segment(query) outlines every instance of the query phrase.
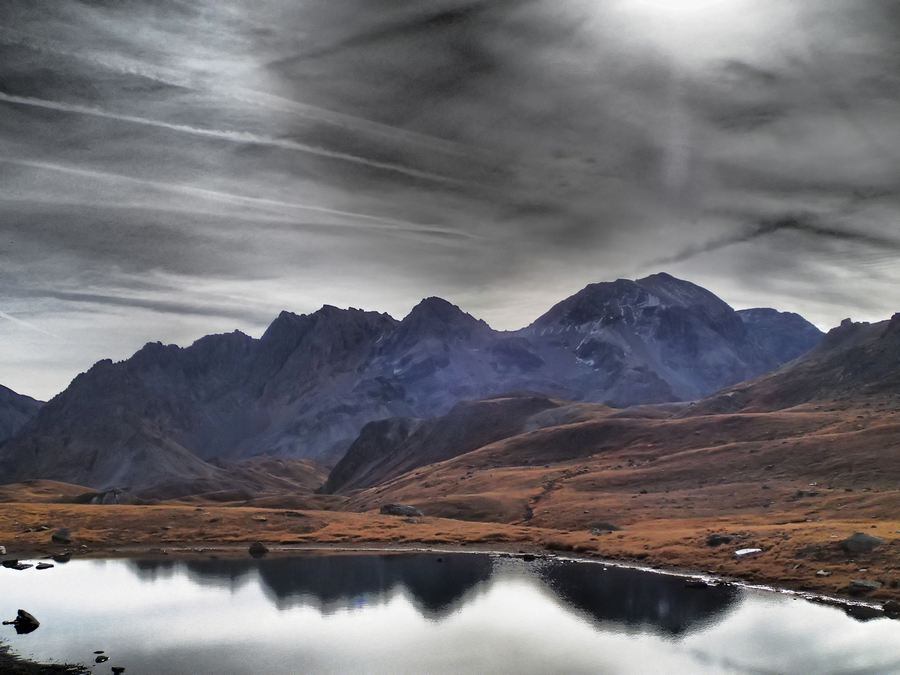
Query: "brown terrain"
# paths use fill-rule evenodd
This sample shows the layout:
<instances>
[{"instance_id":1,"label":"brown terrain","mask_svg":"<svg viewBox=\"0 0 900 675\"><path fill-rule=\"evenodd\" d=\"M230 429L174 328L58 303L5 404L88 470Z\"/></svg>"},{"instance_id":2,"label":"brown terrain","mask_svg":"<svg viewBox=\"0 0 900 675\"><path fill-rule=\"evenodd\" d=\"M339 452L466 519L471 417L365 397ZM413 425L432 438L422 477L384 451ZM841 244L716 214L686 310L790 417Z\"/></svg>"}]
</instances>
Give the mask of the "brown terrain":
<instances>
[{"instance_id":1,"label":"brown terrain","mask_svg":"<svg viewBox=\"0 0 900 675\"><path fill-rule=\"evenodd\" d=\"M777 412L688 416L689 410L675 413L644 408L631 412L580 404L559 414L577 415L578 421L526 432L445 461L421 467L378 486L340 496L286 493L213 502L203 496L149 505L74 504L87 489L61 483L34 481L0 488L0 537L12 556L50 555L63 549L90 556L153 551L182 554L239 551L258 539L274 549L318 546L453 547L564 552L677 569L709 571L731 578L846 596L852 579L880 582L881 587L864 597L876 602L900 597L900 454L894 448L900 433L898 411L874 400L857 407L817 404ZM872 552L852 554L841 549L840 542L858 530L883 540ZM419 507L427 515L413 518L379 515L380 505L397 501ZM50 533L59 526L71 529L73 545L51 545ZM763 553L749 559L736 559L734 550L759 547ZM706 543L712 533L732 538L717 547Z\"/></svg>"},{"instance_id":2,"label":"brown terrain","mask_svg":"<svg viewBox=\"0 0 900 675\"><path fill-rule=\"evenodd\" d=\"M695 404L669 404L617 409L597 404L574 403L527 394L499 397L459 408L429 424L412 423L399 434L394 424L377 428L346 457L342 481L330 481L336 494L317 493L327 474L309 462L267 459L245 464L247 490L215 491L202 484L194 496L171 499L162 494L145 504L85 503L86 487L39 480L0 487L0 540L12 557L48 556L66 549L78 557L155 552L160 555L244 555L250 542L262 541L274 552L315 548L461 548L574 554L671 569L712 572L725 577L880 603L900 599L900 407L890 368L868 370L867 361L896 346L900 320L895 321L837 329L808 357L777 372ZM379 508L391 502L412 505L425 515L410 517L382 515ZM868 550L847 550L841 543L857 531L878 539ZM51 544L51 533L62 526L71 531L70 544ZM823 396L828 380L838 383L833 400ZM737 558L737 549L761 548L757 555ZM381 456L389 468L371 475ZM448 419L463 420L461 427L446 424ZM419 452L430 462L416 466ZM853 581L874 582L865 589Z\"/></svg>"}]
</instances>

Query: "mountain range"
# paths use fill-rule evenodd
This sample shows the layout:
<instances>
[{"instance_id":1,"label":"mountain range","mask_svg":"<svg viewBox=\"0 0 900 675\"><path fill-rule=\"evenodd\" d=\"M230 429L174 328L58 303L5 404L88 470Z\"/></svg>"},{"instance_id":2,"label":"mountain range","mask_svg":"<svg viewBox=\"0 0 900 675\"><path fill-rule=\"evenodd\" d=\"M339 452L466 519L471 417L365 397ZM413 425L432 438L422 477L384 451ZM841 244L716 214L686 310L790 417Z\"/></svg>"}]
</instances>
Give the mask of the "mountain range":
<instances>
[{"instance_id":1,"label":"mountain range","mask_svg":"<svg viewBox=\"0 0 900 675\"><path fill-rule=\"evenodd\" d=\"M368 425L329 476L324 488L347 497L349 510L365 512L385 503L399 502L417 506L430 515L467 520L588 530L655 518L721 518L736 512L766 520L774 507L797 512L792 516L806 523L823 517L820 509L832 508L835 519L866 511L871 519L895 519L900 505L900 452L900 360L900 314L890 320L872 324L847 321L830 331L815 349L772 373L729 387L700 401L615 408L599 404L574 402L521 395L470 403L445 416L421 423L406 434L395 432L402 420L384 420Z\"/></svg>"},{"instance_id":2,"label":"mountain range","mask_svg":"<svg viewBox=\"0 0 900 675\"><path fill-rule=\"evenodd\" d=\"M401 322L383 313L326 306L306 316L283 311L258 340L239 332L206 336L186 348L150 342L125 362L101 361L74 379L68 388L26 419L5 398L0 403L0 419L15 419L13 434L0 448L0 482L40 477L67 481L96 488L146 488L168 482L216 481L226 464L269 455L334 464L340 460L368 423L392 418L388 432L429 448L439 460L440 446L427 438L443 433L422 421L455 412L465 417L467 408L453 408L461 401L483 399L513 392L539 392L526 407L551 399L598 402L616 406L694 400L779 367L817 345L822 333L799 315L764 309L736 311L706 289L663 273L641 279L592 284L559 303L527 327L516 331L498 331L440 298L423 299ZM469 445L491 438L491 429L473 432ZM399 458L395 471L409 464Z\"/></svg>"}]
</instances>

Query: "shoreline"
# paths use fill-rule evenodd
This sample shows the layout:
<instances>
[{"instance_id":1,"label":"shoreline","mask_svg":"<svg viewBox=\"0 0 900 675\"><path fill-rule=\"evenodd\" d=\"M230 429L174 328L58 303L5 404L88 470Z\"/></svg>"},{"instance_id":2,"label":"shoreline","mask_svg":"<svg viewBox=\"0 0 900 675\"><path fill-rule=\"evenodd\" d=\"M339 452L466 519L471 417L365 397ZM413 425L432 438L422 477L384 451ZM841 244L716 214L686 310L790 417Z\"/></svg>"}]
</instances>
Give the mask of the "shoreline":
<instances>
[{"instance_id":1,"label":"shoreline","mask_svg":"<svg viewBox=\"0 0 900 675\"><path fill-rule=\"evenodd\" d=\"M15 653L9 644L0 637L0 671L5 675L81 675L89 673L90 669L85 666L74 664L40 663L19 655Z\"/></svg>"},{"instance_id":2,"label":"shoreline","mask_svg":"<svg viewBox=\"0 0 900 675\"><path fill-rule=\"evenodd\" d=\"M425 542L390 545L379 543L351 545L341 543L312 542L290 545L272 545L265 556L254 558L243 544L222 544L206 546L181 545L149 548L138 546L93 549L73 557L74 560L139 559L163 559L178 562L201 558L256 559L292 557L298 555L379 554L462 554L518 557L531 554L537 559L551 560L600 565L707 582L711 585L725 584L744 589L795 596L808 601L844 608L859 607L881 612L883 602L857 598L790 586L775 580L756 582L733 576L681 566L652 565L625 558L613 558L595 555L559 552L533 545L499 547L483 545L455 545L435 546ZM52 554L44 552L20 552L19 559L23 561L50 559Z\"/></svg>"},{"instance_id":3,"label":"shoreline","mask_svg":"<svg viewBox=\"0 0 900 675\"><path fill-rule=\"evenodd\" d=\"M738 517L662 519L618 522L622 525L611 531L548 528L535 525L462 520L430 516L407 518L364 512L300 510L267 507L173 504L151 506L46 504L17 502L0 509L0 543L6 547L6 559L48 558L68 550L74 558L247 556L250 543L261 541L276 555L353 552L452 551L546 554L708 578L840 599L848 604L880 604L890 600L900 601L900 580L897 563L900 558L900 520L856 517L818 521L802 520L787 513ZM843 552L840 543L854 532L868 532L885 542L875 551L858 555ZM877 589L860 596L853 592L851 582L856 579L878 580ZM737 548L760 547L761 553L748 559L735 557ZM708 540L714 533L728 533L729 545L711 545ZM59 528L68 530L69 541L63 545L50 539Z\"/></svg>"}]
</instances>

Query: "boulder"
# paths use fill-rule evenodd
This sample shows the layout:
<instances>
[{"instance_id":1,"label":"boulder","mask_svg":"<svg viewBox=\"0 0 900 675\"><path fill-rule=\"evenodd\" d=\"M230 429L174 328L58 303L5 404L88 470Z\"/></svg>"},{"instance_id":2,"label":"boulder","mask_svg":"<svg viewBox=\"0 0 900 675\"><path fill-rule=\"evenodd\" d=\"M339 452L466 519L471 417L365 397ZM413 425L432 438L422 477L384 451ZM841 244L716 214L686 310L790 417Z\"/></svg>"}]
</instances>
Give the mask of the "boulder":
<instances>
[{"instance_id":1,"label":"boulder","mask_svg":"<svg viewBox=\"0 0 900 675\"><path fill-rule=\"evenodd\" d=\"M11 621L4 621L2 625L13 625L18 634L25 634L33 632L35 630L40 626L40 622L32 615L28 612L20 608L17 613L17 617Z\"/></svg>"},{"instance_id":2,"label":"boulder","mask_svg":"<svg viewBox=\"0 0 900 675\"><path fill-rule=\"evenodd\" d=\"M72 544L72 538L70 530L67 528L59 528L51 534L51 540L53 543L67 545Z\"/></svg>"},{"instance_id":3,"label":"boulder","mask_svg":"<svg viewBox=\"0 0 900 675\"><path fill-rule=\"evenodd\" d=\"M706 539L706 545L712 547L716 547L722 545L731 543L733 541L733 537L728 535L720 534L710 534Z\"/></svg>"},{"instance_id":4,"label":"boulder","mask_svg":"<svg viewBox=\"0 0 900 675\"><path fill-rule=\"evenodd\" d=\"M852 579L849 583L847 589L848 592L853 595L863 595L880 589L882 585L880 582L867 580Z\"/></svg>"},{"instance_id":5,"label":"boulder","mask_svg":"<svg viewBox=\"0 0 900 675\"><path fill-rule=\"evenodd\" d=\"M887 617L894 619L900 619L900 602L893 600L889 600L882 605L882 610Z\"/></svg>"},{"instance_id":6,"label":"boulder","mask_svg":"<svg viewBox=\"0 0 900 675\"><path fill-rule=\"evenodd\" d=\"M412 506L404 504L394 503L390 504L381 505L380 512L383 515L387 515L407 517L420 517L424 515L420 510Z\"/></svg>"},{"instance_id":7,"label":"boulder","mask_svg":"<svg viewBox=\"0 0 900 675\"><path fill-rule=\"evenodd\" d=\"M59 553L52 556L54 562L62 564L69 562L71 559L71 552L67 551L64 551Z\"/></svg>"},{"instance_id":8,"label":"boulder","mask_svg":"<svg viewBox=\"0 0 900 675\"><path fill-rule=\"evenodd\" d=\"M17 560L7 560L2 562L2 567L9 569L12 569L20 571L28 569L34 566L27 563L23 563Z\"/></svg>"},{"instance_id":9,"label":"boulder","mask_svg":"<svg viewBox=\"0 0 900 675\"><path fill-rule=\"evenodd\" d=\"M265 556L270 550L261 542L257 541L251 544L248 549L249 554L253 557L257 558Z\"/></svg>"},{"instance_id":10,"label":"boulder","mask_svg":"<svg viewBox=\"0 0 900 675\"><path fill-rule=\"evenodd\" d=\"M854 554L869 553L882 544L883 540L861 532L857 532L852 535L840 543L841 549L848 553Z\"/></svg>"},{"instance_id":11,"label":"boulder","mask_svg":"<svg viewBox=\"0 0 900 675\"><path fill-rule=\"evenodd\" d=\"M7 553L5 546L0 546L0 555L6 555L6 551Z\"/></svg>"}]
</instances>

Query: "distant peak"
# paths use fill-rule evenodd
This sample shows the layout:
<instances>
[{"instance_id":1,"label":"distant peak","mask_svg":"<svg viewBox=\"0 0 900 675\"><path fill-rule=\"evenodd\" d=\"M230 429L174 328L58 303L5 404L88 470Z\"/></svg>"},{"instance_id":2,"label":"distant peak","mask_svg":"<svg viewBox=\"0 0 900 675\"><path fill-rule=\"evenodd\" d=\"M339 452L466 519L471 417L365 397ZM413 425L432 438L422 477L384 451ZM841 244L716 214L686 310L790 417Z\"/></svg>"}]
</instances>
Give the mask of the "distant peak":
<instances>
[{"instance_id":1,"label":"distant peak","mask_svg":"<svg viewBox=\"0 0 900 675\"><path fill-rule=\"evenodd\" d=\"M466 314L459 307L440 297L433 296L422 299L411 311L409 315L418 314L431 314L438 317L447 318Z\"/></svg>"},{"instance_id":2,"label":"distant peak","mask_svg":"<svg viewBox=\"0 0 900 675\"><path fill-rule=\"evenodd\" d=\"M688 283L683 280L676 277L666 272L658 272L637 280L638 282L647 281L656 281L671 282Z\"/></svg>"}]
</instances>

